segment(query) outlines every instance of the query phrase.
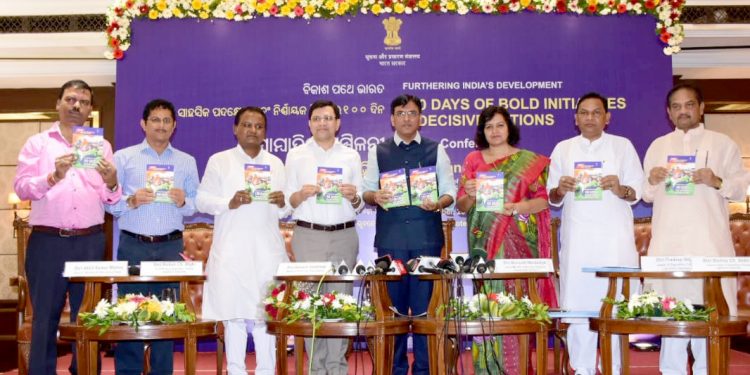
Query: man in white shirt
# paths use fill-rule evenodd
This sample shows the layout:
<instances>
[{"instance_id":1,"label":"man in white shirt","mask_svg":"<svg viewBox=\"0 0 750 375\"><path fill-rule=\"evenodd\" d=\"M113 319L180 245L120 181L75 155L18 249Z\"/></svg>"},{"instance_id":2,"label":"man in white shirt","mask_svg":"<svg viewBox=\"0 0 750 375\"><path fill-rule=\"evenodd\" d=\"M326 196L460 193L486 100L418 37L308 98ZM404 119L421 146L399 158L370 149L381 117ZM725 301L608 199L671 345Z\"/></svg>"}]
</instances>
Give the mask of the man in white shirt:
<instances>
[{"instance_id":1,"label":"man in white shirt","mask_svg":"<svg viewBox=\"0 0 750 375\"><path fill-rule=\"evenodd\" d=\"M601 298L606 295L608 281L593 274L581 272L583 267L624 266L638 267L638 255L634 245L633 215L631 206L637 202L643 182L640 160L634 147L628 139L606 133L611 119L606 98L594 92L581 96L576 106L575 123L581 135L559 142L552 153L547 186L551 206L562 206L561 250L560 255L561 305L565 310L582 311L597 311L601 305ZM589 330L588 319L568 319L570 325L567 332L567 341L571 364L576 374L595 375L596 369L597 333ZM598 186L586 188L580 178L585 174L599 181ZM612 355L614 373L619 373L619 354ZM619 338L613 338L613 348L619 352Z\"/></svg>"},{"instance_id":2,"label":"man in white shirt","mask_svg":"<svg viewBox=\"0 0 750 375\"><path fill-rule=\"evenodd\" d=\"M285 184L284 166L280 159L260 148L266 137L266 116L259 107L244 107L236 113L233 130L238 142L236 147L214 154L209 159L196 198L196 207L200 211L214 216L213 241L206 269L207 276L203 290L203 319L222 320L224 325L228 370L229 375L247 375L245 364L247 337L247 331L251 326L256 355L255 375L275 375L275 337L266 333L265 318L261 303L280 263L288 261L284 242L278 226L279 219L289 215L282 190ZM268 186L264 193L259 189L248 191L247 175L256 170L261 172L254 175Z\"/></svg>"},{"instance_id":3,"label":"man in white shirt","mask_svg":"<svg viewBox=\"0 0 750 375\"><path fill-rule=\"evenodd\" d=\"M667 96L667 112L675 127L674 131L656 139L649 147L644 160L645 181L642 200L653 203L652 237L648 252L649 256L735 256L729 228L728 200L742 201L745 197L748 181L737 144L725 135L706 129L700 121L704 110L703 95L698 87L686 84L679 84L672 88ZM689 342L694 357L693 374L706 374L706 338L663 338L660 356L660 371L665 375L686 374L687 348ZM702 280L676 280L652 279L646 281L646 289L650 288L668 295L700 304L703 300ZM666 186L668 174L667 159L672 156L695 156L692 177L693 189L685 189L677 193ZM737 284L734 278L724 278L722 282L722 287L731 315L737 315Z\"/></svg>"},{"instance_id":4,"label":"man in white shirt","mask_svg":"<svg viewBox=\"0 0 750 375\"><path fill-rule=\"evenodd\" d=\"M354 266L357 258L359 241L356 229L356 217L365 205L361 197L362 169L361 158L355 150L340 143L335 137L340 127L340 110L332 101L318 100L312 104L308 112L309 126L312 136L305 143L290 150L286 160L287 182L285 192L294 211L293 218L297 220L291 244L297 261L329 261L337 265L343 261L350 267ZM344 375L348 373L348 366L345 356L348 346L348 339L315 339L306 339L306 349L312 352L312 374ZM321 288L320 293L336 290L348 294L352 294L352 283L324 283Z\"/></svg>"}]
</instances>

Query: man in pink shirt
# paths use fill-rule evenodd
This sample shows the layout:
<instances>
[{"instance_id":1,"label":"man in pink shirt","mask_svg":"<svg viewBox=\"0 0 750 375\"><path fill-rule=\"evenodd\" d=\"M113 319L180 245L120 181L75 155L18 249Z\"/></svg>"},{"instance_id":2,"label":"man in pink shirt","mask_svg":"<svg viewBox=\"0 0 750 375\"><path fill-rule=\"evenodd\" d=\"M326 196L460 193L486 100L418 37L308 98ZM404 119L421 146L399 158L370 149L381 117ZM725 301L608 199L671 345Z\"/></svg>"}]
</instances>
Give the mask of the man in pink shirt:
<instances>
[{"instance_id":1,"label":"man in pink shirt","mask_svg":"<svg viewBox=\"0 0 750 375\"><path fill-rule=\"evenodd\" d=\"M102 158L89 169L73 167L76 160L73 145L74 126L84 125L92 110L93 91L86 82L75 80L63 84L56 105L60 119L48 130L35 135L28 139L19 154L16 176L14 180L14 188L20 199L33 201L29 222L33 229L28 242L25 268L33 311L31 348L29 359L29 375L56 374L56 334L67 292L71 309L71 321L75 321L83 296L83 285L70 283L62 275L65 261L79 261L104 260L105 238L102 225L104 221L104 204L112 204L120 200L121 190L117 182L116 169L112 163L112 147L106 140L102 142ZM70 371L76 373L75 355Z\"/></svg>"}]
</instances>

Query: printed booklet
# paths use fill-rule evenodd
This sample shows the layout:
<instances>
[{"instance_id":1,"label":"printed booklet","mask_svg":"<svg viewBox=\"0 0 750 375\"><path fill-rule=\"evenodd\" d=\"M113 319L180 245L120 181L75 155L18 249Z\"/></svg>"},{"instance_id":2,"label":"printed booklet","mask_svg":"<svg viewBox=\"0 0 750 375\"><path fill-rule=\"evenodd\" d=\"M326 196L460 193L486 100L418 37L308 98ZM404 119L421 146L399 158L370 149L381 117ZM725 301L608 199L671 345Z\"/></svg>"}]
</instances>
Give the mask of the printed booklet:
<instances>
[{"instance_id":1,"label":"printed booklet","mask_svg":"<svg viewBox=\"0 0 750 375\"><path fill-rule=\"evenodd\" d=\"M103 128L95 128L83 126L74 126L72 138L73 148L73 152L76 158L73 167L77 168L92 169L96 167L103 156L103 149L104 143L103 132Z\"/></svg>"},{"instance_id":2,"label":"printed booklet","mask_svg":"<svg viewBox=\"0 0 750 375\"><path fill-rule=\"evenodd\" d=\"M692 177L695 170L695 155L668 155L667 166L668 174L665 182L665 186L667 195L691 195L694 193L695 187Z\"/></svg>"},{"instance_id":3,"label":"printed booklet","mask_svg":"<svg viewBox=\"0 0 750 375\"><path fill-rule=\"evenodd\" d=\"M271 178L270 165L260 164L245 164L245 181L247 190L254 201L268 201L268 196L271 191Z\"/></svg>"},{"instance_id":4,"label":"printed booklet","mask_svg":"<svg viewBox=\"0 0 750 375\"><path fill-rule=\"evenodd\" d=\"M146 187L152 190L156 196L154 202L163 203L173 203L173 202L168 195L169 190L173 188L174 184L174 166L165 164L146 164Z\"/></svg>"},{"instance_id":5,"label":"printed booklet","mask_svg":"<svg viewBox=\"0 0 750 375\"><path fill-rule=\"evenodd\" d=\"M410 200L406 178L405 169L401 169L380 173L380 188L383 190L389 191L392 195L390 202L384 205L384 208L389 208L407 206L410 204Z\"/></svg>"},{"instance_id":6,"label":"printed booklet","mask_svg":"<svg viewBox=\"0 0 750 375\"><path fill-rule=\"evenodd\" d=\"M343 175L342 168L326 167L318 167L317 174L317 184L320 188L320 192L316 195L316 202L320 204L341 204L342 200L341 186L343 182Z\"/></svg>"},{"instance_id":7,"label":"printed booklet","mask_svg":"<svg viewBox=\"0 0 750 375\"><path fill-rule=\"evenodd\" d=\"M574 177L576 181L576 185L574 195L574 200L601 200L603 192L600 181L602 176L602 161L579 161L574 163Z\"/></svg>"},{"instance_id":8,"label":"printed booklet","mask_svg":"<svg viewBox=\"0 0 750 375\"><path fill-rule=\"evenodd\" d=\"M410 174L409 178L411 191L411 205L420 206L424 200L428 199L437 204L438 194L436 174L436 170L435 166L429 166L410 170Z\"/></svg>"},{"instance_id":9,"label":"printed booklet","mask_svg":"<svg viewBox=\"0 0 750 375\"><path fill-rule=\"evenodd\" d=\"M497 211L502 211L504 208L504 173L499 171L485 171L483 172L477 172L476 179L476 186L477 190L476 195L476 211L482 212Z\"/></svg>"}]
</instances>

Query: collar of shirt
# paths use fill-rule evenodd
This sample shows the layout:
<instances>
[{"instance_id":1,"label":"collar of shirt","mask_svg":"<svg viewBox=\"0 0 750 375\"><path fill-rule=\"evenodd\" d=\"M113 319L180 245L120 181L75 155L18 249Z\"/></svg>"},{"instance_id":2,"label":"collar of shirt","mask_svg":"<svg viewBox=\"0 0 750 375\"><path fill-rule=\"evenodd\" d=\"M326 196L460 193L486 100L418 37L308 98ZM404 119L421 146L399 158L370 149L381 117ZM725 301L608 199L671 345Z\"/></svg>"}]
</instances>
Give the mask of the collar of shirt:
<instances>
[{"instance_id":1,"label":"collar of shirt","mask_svg":"<svg viewBox=\"0 0 750 375\"><path fill-rule=\"evenodd\" d=\"M72 146L65 138L62 134L60 128L60 123L61 122L57 121L47 130L47 132L50 137L62 142L68 146Z\"/></svg>"},{"instance_id":2,"label":"collar of shirt","mask_svg":"<svg viewBox=\"0 0 750 375\"><path fill-rule=\"evenodd\" d=\"M264 154L266 151L261 148L259 154L254 158L249 156L239 144L234 148L235 152L240 158L242 160L252 164L262 164L265 159Z\"/></svg>"},{"instance_id":3,"label":"collar of shirt","mask_svg":"<svg viewBox=\"0 0 750 375\"><path fill-rule=\"evenodd\" d=\"M576 141L580 148L584 151L588 152L593 151L599 148L603 144L605 139L607 136L607 132L602 132L602 134L597 140L591 141L581 135L576 137Z\"/></svg>"},{"instance_id":4,"label":"collar of shirt","mask_svg":"<svg viewBox=\"0 0 750 375\"><path fill-rule=\"evenodd\" d=\"M404 140L398 136L399 135L395 132L394 131L393 139L397 146L404 142ZM417 144L421 144L421 136L419 132L417 132L413 141L417 143Z\"/></svg>"},{"instance_id":5,"label":"collar of shirt","mask_svg":"<svg viewBox=\"0 0 750 375\"><path fill-rule=\"evenodd\" d=\"M143 153L151 153L152 155L157 157L162 156L170 156L174 151L174 150L170 143L161 155L158 154L148 143L146 139L144 137L144 139L140 145L141 147L139 151Z\"/></svg>"},{"instance_id":6,"label":"collar of shirt","mask_svg":"<svg viewBox=\"0 0 750 375\"><path fill-rule=\"evenodd\" d=\"M311 136L306 142L306 143L311 149L315 153L319 153L323 154L335 151L340 147L342 146L338 139L334 139L334 143L333 143L332 147L327 150L323 149Z\"/></svg>"},{"instance_id":7,"label":"collar of shirt","mask_svg":"<svg viewBox=\"0 0 750 375\"><path fill-rule=\"evenodd\" d=\"M699 137L703 135L705 131L705 127L703 123L700 123L696 128L690 129L686 132L676 128L673 132L673 133L678 135L681 137L685 137L690 138Z\"/></svg>"}]
</instances>

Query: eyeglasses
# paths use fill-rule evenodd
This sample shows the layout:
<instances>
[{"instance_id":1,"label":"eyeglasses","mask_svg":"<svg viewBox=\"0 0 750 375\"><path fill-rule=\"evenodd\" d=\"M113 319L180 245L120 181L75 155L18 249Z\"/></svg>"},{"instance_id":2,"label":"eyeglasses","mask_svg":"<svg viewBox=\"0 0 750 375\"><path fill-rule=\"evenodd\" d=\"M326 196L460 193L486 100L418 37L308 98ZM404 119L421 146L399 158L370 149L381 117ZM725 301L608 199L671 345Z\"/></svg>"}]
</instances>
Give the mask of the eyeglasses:
<instances>
[{"instance_id":1,"label":"eyeglasses","mask_svg":"<svg viewBox=\"0 0 750 375\"><path fill-rule=\"evenodd\" d=\"M168 117L162 118L154 117L150 117L149 119L148 117L148 122L152 123L157 124L171 125L174 121L173 119Z\"/></svg>"},{"instance_id":2,"label":"eyeglasses","mask_svg":"<svg viewBox=\"0 0 750 375\"><path fill-rule=\"evenodd\" d=\"M395 114L396 117L404 119L405 118L415 118L419 115L418 111L411 110L413 111L396 111Z\"/></svg>"},{"instance_id":3,"label":"eyeglasses","mask_svg":"<svg viewBox=\"0 0 750 375\"><path fill-rule=\"evenodd\" d=\"M310 120L314 123L327 122L333 121L337 119L336 118L335 116L326 115L324 116L312 116Z\"/></svg>"},{"instance_id":4,"label":"eyeglasses","mask_svg":"<svg viewBox=\"0 0 750 375\"><path fill-rule=\"evenodd\" d=\"M74 106L77 101L79 103L81 107L88 107L92 104L90 100L83 99L79 99L75 97L70 96L68 97L64 97L62 100L69 105Z\"/></svg>"},{"instance_id":5,"label":"eyeglasses","mask_svg":"<svg viewBox=\"0 0 750 375\"><path fill-rule=\"evenodd\" d=\"M591 116L595 118L600 118L605 113L600 110L598 110L590 111L581 110L577 112L577 115L583 118L585 118Z\"/></svg>"}]
</instances>

